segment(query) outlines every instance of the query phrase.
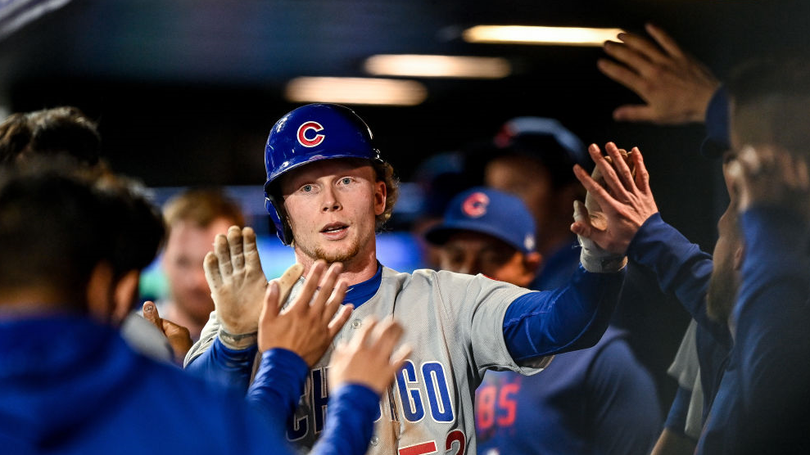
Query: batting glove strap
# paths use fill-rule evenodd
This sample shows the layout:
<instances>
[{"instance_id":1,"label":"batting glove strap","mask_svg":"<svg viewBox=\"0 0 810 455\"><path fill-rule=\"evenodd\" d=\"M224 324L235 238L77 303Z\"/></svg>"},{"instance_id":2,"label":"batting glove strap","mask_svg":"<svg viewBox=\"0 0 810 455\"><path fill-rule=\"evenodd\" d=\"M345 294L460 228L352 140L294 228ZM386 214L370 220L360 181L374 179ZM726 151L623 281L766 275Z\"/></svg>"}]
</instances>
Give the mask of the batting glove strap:
<instances>
[{"instance_id":1,"label":"batting glove strap","mask_svg":"<svg viewBox=\"0 0 810 455\"><path fill-rule=\"evenodd\" d=\"M587 271L594 273L614 273L619 271L625 267L627 263L627 257L622 255L613 254L601 248L595 243L592 240L578 236L578 240L581 247L580 262Z\"/></svg>"},{"instance_id":2,"label":"batting glove strap","mask_svg":"<svg viewBox=\"0 0 810 455\"><path fill-rule=\"evenodd\" d=\"M258 331L254 332L241 334L231 334L221 327L218 332L218 337L225 347L234 350L243 350L257 344L258 336Z\"/></svg>"}]
</instances>

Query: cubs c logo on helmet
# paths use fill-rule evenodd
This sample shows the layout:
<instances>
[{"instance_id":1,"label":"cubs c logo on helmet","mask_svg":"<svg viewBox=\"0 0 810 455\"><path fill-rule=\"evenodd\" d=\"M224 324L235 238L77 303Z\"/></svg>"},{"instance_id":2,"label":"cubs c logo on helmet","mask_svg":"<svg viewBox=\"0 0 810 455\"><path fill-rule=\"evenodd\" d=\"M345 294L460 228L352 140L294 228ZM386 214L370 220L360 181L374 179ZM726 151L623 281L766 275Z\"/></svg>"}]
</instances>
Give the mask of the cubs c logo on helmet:
<instances>
[{"instance_id":1,"label":"cubs c logo on helmet","mask_svg":"<svg viewBox=\"0 0 810 455\"><path fill-rule=\"evenodd\" d=\"M462 205L462 212L467 216L471 218L478 218L486 214L490 200L488 196L481 192L476 192L467 197L467 198Z\"/></svg>"},{"instance_id":2,"label":"cubs c logo on helmet","mask_svg":"<svg viewBox=\"0 0 810 455\"><path fill-rule=\"evenodd\" d=\"M297 139L299 143L305 147L314 147L320 144L324 140L325 136L324 134L316 134L311 139L307 137L309 131L319 132L325 128L322 125L314 121L309 121L302 124L297 131Z\"/></svg>"}]
</instances>

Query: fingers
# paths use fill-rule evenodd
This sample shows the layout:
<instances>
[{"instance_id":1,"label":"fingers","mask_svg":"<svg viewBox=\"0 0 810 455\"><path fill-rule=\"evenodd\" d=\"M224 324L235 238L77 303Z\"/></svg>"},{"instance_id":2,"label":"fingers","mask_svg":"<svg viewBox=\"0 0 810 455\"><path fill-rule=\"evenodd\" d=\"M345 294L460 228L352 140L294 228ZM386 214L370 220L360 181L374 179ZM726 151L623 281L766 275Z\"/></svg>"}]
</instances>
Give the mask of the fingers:
<instances>
[{"instance_id":1,"label":"fingers","mask_svg":"<svg viewBox=\"0 0 810 455\"><path fill-rule=\"evenodd\" d=\"M348 288L348 284L344 281L339 281L331 293L322 314L322 321L327 323L331 321L336 312L340 310Z\"/></svg>"},{"instance_id":2,"label":"fingers","mask_svg":"<svg viewBox=\"0 0 810 455\"><path fill-rule=\"evenodd\" d=\"M608 154L612 159L612 164L622 183L624 188L631 191L635 190L635 182L633 178L632 172L627 164L627 152L618 148L613 142L606 143L606 150Z\"/></svg>"},{"instance_id":3,"label":"fingers","mask_svg":"<svg viewBox=\"0 0 810 455\"><path fill-rule=\"evenodd\" d=\"M259 322L261 327L273 320L278 316L281 306L279 303L280 291L279 284L272 280L268 285L265 295L264 305L260 314Z\"/></svg>"},{"instance_id":4,"label":"fingers","mask_svg":"<svg viewBox=\"0 0 810 455\"><path fill-rule=\"evenodd\" d=\"M591 178L589 174L582 168L578 165L575 165L574 170L574 174L580 182L599 205L604 208L609 206L612 207L612 204L616 202L615 200L604 188ZM582 233L576 232L576 233L580 234Z\"/></svg>"},{"instance_id":5,"label":"fingers","mask_svg":"<svg viewBox=\"0 0 810 455\"><path fill-rule=\"evenodd\" d=\"M237 226L230 226L227 232L227 237L231 261L232 266L236 270L244 269L245 263L245 258L243 254L243 243L242 230Z\"/></svg>"},{"instance_id":6,"label":"fingers","mask_svg":"<svg viewBox=\"0 0 810 455\"><path fill-rule=\"evenodd\" d=\"M390 317L385 320L376 326L368 342L372 345L376 347L376 350L389 356L393 353L394 348L403 334L405 330Z\"/></svg>"},{"instance_id":7,"label":"fingers","mask_svg":"<svg viewBox=\"0 0 810 455\"><path fill-rule=\"evenodd\" d=\"M287 300L292 289L303 273L304 268L302 264L295 263L286 270L278 279L274 280L279 286L280 293L278 303L282 307ZM255 233L254 235L254 245L255 243ZM247 245L246 250L247 252Z\"/></svg>"},{"instance_id":8,"label":"fingers","mask_svg":"<svg viewBox=\"0 0 810 455\"><path fill-rule=\"evenodd\" d=\"M649 23L645 25L645 29L664 50L668 54L673 57L679 59L685 56L682 50L675 40L662 29L652 24Z\"/></svg>"},{"instance_id":9,"label":"fingers","mask_svg":"<svg viewBox=\"0 0 810 455\"><path fill-rule=\"evenodd\" d=\"M626 199L627 194L624 186L613 167L605 158L596 144L591 144L588 149L590 155L595 164L599 169L605 180L605 183L615 197L610 197L610 199L605 199L605 203L597 197L597 200L604 209L607 202L620 198L623 200ZM618 150L612 142L607 144L607 148L612 148L616 157L612 156L614 161L619 161L624 162L624 159L618 154ZM586 185L586 189L591 190ZM599 195L596 191L595 195Z\"/></svg>"},{"instance_id":10,"label":"fingers","mask_svg":"<svg viewBox=\"0 0 810 455\"><path fill-rule=\"evenodd\" d=\"M648 61L660 65L667 65L671 59L669 53L665 48L663 53L661 48L649 40L639 35L628 33L622 33L617 36L628 48L630 50L637 53Z\"/></svg>"},{"instance_id":11,"label":"fingers","mask_svg":"<svg viewBox=\"0 0 810 455\"><path fill-rule=\"evenodd\" d=\"M345 305L339 305L338 312L334 319L329 322L328 327L330 338L334 338L346 323L349 319L353 311L354 307L350 303Z\"/></svg>"},{"instance_id":12,"label":"fingers","mask_svg":"<svg viewBox=\"0 0 810 455\"><path fill-rule=\"evenodd\" d=\"M643 157L638 147L634 147L631 151L630 158L633 164L635 173L635 178L634 178L636 187L642 192L646 194L650 194L649 178L649 174L644 163Z\"/></svg>"},{"instance_id":13,"label":"fingers","mask_svg":"<svg viewBox=\"0 0 810 455\"><path fill-rule=\"evenodd\" d=\"M640 53L638 49L634 49L626 43L620 43L609 41L603 45L604 51L609 55L625 65L630 70L641 76L640 81L645 80L644 76L648 76L653 68L652 59L648 56ZM631 42L639 42L643 39L632 40L632 36L621 34L619 39L631 39ZM660 56L654 57L659 61L664 59L657 50L656 52ZM643 88L641 85L636 88Z\"/></svg>"},{"instance_id":14,"label":"fingers","mask_svg":"<svg viewBox=\"0 0 810 455\"><path fill-rule=\"evenodd\" d=\"M574 203L574 222L571 226L571 231L578 235L581 235L585 237L590 237L593 228L590 222L587 209L580 201L576 200Z\"/></svg>"},{"instance_id":15,"label":"fingers","mask_svg":"<svg viewBox=\"0 0 810 455\"><path fill-rule=\"evenodd\" d=\"M644 79L626 66L619 64L608 59L599 59L597 62L598 69L609 78L619 83L629 89L637 92L644 81Z\"/></svg>"},{"instance_id":16,"label":"fingers","mask_svg":"<svg viewBox=\"0 0 810 455\"><path fill-rule=\"evenodd\" d=\"M256 239L256 235L253 229L249 227L245 227L242 231L243 251L244 259L246 268L250 271L261 271L262 269ZM283 303L286 299L282 286L281 302ZM300 277L303 270L303 265L301 271L298 275Z\"/></svg>"},{"instance_id":17,"label":"fingers","mask_svg":"<svg viewBox=\"0 0 810 455\"><path fill-rule=\"evenodd\" d=\"M213 291L222 288L223 284L223 281L219 265L219 261L216 254L213 252L208 252L204 259L203 264L206 280L208 282L209 288Z\"/></svg>"},{"instance_id":18,"label":"fingers","mask_svg":"<svg viewBox=\"0 0 810 455\"><path fill-rule=\"evenodd\" d=\"M339 276L343 269L341 263L333 263L328 268L320 281L317 293L310 304L310 311L318 313L324 312L324 307L328 299L334 295L335 285ZM331 319L331 314L330 316L327 320ZM342 300L342 296L340 296L341 302Z\"/></svg>"},{"instance_id":19,"label":"fingers","mask_svg":"<svg viewBox=\"0 0 810 455\"><path fill-rule=\"evenodd\" d=\"M227 237L222 234L218 234L215 238L214 245L214 249L219 265L220 274L227 280L233 273L233 267L231 261L229 243Z\"/></svg>"},{"instance_id":20,"label":"fingers","mask_svg":"<svg viewBox=\"0 0 810 455\"><path fill-rule=\"evenodd\" d=\"M618 121L639 122L651 122L657 120L656 112L652 107L645 105L623 105L614 110L612 115L614 120Z\"/></svg>"},{"instance_id":21,"label":"fingers","mask_svg":"<svg viewBox=\"0 0 810 455\"><path fill-rule=\"evenodd\" d=\"M312 266L305 280L300 293L292 304L288 307L286 311L306 311L309 307L312 299L316 292L322 276L326 268L326 263L322 260L317 260Z\"/></svg>"},{"instance_id":22,"label":"fingers","mask_svg":"<svg viewBox=\"0 0 810 455\"><path fill-rule=\"evenodd\" d=\"M142 311L143 317L154 325L163 333L163 324L159 315L155 304L151 301L146 301L142 307Z\"/></svg>"},{"instance_id":23,"label":"fingers","mask_svg":"<svg viewBox=\"0 0 810 455\"><path fill-rule=\"evenodd\" d=\"M363 320L362 325L360 331L357 335L352 338L349 344L350 348L355 351L361 346L365 346L370 338L375 326L377 325L377 321L373 316L368 316Z\"/></svg>"}]
</instances>

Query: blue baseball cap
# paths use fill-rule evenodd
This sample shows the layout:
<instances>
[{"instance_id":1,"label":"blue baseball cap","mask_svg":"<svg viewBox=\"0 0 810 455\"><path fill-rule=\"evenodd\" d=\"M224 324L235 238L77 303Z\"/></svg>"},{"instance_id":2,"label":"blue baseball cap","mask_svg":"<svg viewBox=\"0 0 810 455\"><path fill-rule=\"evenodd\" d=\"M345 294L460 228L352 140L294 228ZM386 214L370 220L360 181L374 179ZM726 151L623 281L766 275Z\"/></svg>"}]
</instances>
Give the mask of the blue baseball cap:
<instances>
[{"instance_id":1,"label":"blue baseball cap","mask_svg":"<svg viewBox=\"0 0 810 455\"><path fill-rule=\"evenodd\" d=\"M481 187L475 187L459 194L452 199L445 212L443 222L427 231L424 236L428 242L438 245L444 244L452 233L458 231L470 231L486 234L501 240L521 252L527 254L536 251L535 224L533 217L520 198L491 188Z\"/></svg>"}]
</instances>

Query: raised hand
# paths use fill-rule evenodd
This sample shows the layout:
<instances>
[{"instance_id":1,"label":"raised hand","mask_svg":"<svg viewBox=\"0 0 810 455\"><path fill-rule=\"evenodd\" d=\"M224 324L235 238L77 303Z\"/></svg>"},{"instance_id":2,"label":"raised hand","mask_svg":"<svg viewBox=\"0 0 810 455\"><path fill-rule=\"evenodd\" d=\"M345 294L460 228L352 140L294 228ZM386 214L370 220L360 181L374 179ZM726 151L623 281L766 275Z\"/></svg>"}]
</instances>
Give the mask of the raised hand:
<instances>
[{"instance_id":1,"label":"raised hand","mask_svg":"<svg viewBox=\"0 0 810 455\"><path fill-rule=\"evenodd\" d=\"M644 164L642 155L638 148L633 148L626 159L614 143L610 142L605 146L611 162L606 159L597 145L593 144L589 147L589 152L605 182L603 187L583 169L579 166L575 166L574 171L576 176L586 189L601 211L597 213L589 213L583 204L579 203L579 213L571 227L572 231L578 235L592 241L602 249L613 254L624 255L633 237L640 227L649 217L658 212L649 184L649 175ZM595 223L592 219L600 220Z\"/></svg>"},{"instance_id":2,"label":"raised hand","mask_svg":"<svg viewBox=\"0 0 810 455\"><path fill-rule=\"evenodd\" d=\"M193 344L189 330L186 328L166 319L161 318L158 312L156 305L150 301L146 301L142 307L142 312L145 319L149 321L163 333L166 337L172 349L175 363L181 364L187 353Z\"/></svg>"},{"instance_id":3,"label":"raised hand","mask_svg":"<svg viewBox=\"0 0 810 455\"><path fill-rule=\"evenodd\" d=\"M204 269L219 320L226 335L219 337L231 348L242 348L241 341L250 338L250 343L255 342L255 336L246 338L243 336L256 333L267 287L267 281L261 266L256 245L256 237L252 228L248 227L241 229L236 226L230 226L227 236L220 234L215 237L214 252L209 252L204 259Z\"/></svg>"},{"instance_id":4,"label":"raised hand","mask_svg":"<svg viewBox=\"0 0 810 455\"><path fill-rule=\"evenodd\" d=\"M282 309L282 288L277 281L270 281L265 297L258 330L258 349L263 352L275 348L283 348L297 353L311 367L321 358L333 339L351 315L352 305L341 305L348 287L345 281L338 281L343 266L336 262L327 269L325 261L319 260L313 264L299 294L291 304Z\"/></svg>"},{"instance_id":5,"label":"raised hand","mask_svg":"<svg viewBox=\"0 0 810 455\"><path fill-rule=\"evenodd\" d=\"M389 385L411 351L410 347L406 345L401 346L395 353L394 349L403 334L403 327L390 318L380 323L370 317L363 319L361 330L347 343L339 344L333 354L328 373L328 381L330 389L335 389L344 384L360 384L368 387L377 393L382 394Z\"/></svg>"},{"instance_id":6,"label":"raised hand","mask_svg":"<svg viewBox=\"0 0 810 455\"><path fill-rule=\"evenodd\" d=\"M619 62L603 59L598 60L598 68L602 73L636 93L646 104L621 106L614 111L613 118L619 121L648 122L659 124L682 124L692 122L703 122L708 104L720 84L710 71L698 60L684 52L668 34L658 27L648 24L644 27L655 42L634 34L624 33L617 36L621 42L605 42L604 51Z\"/></svg>"}]
</instances>

